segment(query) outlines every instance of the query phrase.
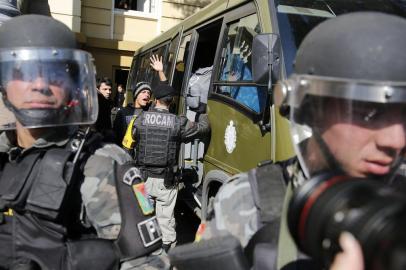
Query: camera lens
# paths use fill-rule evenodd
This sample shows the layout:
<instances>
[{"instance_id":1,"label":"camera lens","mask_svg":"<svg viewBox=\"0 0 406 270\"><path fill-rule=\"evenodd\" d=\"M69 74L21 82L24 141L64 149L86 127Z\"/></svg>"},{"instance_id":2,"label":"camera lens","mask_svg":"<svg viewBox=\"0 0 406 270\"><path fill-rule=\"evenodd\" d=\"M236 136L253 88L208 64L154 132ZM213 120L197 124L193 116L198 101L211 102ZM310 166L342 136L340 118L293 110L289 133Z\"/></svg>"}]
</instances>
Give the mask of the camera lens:
<instances>
[{"instance_id":1,"label":"camera lens","mask_svg":"<svg viewBox=\"0 0 406 270\"><path fill-rule=\"evenodd\" d=\"M322 175L312 179L296 190L290 203L288 215L288 223L289 229L298 247L304 252L322 265L329 265L340 250L338 243L338 238L341 232L347 231L355 235L362 247L365 261L366 269L406 269L406 265L401 258L405 255L406 240L402 229L406 226L406 201L398 192L376 181L351 178L339 175ZM393 267L403 267L399 268L387 268L394 263ZM403 254L400 258L397 254Z\"/></svg>"}]
</instances>

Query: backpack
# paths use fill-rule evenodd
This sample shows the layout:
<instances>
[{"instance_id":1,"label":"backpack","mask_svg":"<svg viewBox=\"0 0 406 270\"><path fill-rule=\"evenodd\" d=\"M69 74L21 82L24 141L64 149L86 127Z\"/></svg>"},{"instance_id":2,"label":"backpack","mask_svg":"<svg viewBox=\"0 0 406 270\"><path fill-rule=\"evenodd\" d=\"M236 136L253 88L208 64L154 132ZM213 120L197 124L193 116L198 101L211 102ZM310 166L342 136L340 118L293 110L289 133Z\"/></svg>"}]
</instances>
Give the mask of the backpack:
<instances>
[{"instance_id":1,"label":"backpack","mask_svg":"<svg viewBox=\"0 0 406 270\"><path fill-rule=\"evenodd\" d=\"M188 87L187 105L193 110L198 109L201 103L207 104L208 93L209 89L213 66L209 66L211 67L200 68L193 74L189 80Z\"/></svg>"}]
</instances>

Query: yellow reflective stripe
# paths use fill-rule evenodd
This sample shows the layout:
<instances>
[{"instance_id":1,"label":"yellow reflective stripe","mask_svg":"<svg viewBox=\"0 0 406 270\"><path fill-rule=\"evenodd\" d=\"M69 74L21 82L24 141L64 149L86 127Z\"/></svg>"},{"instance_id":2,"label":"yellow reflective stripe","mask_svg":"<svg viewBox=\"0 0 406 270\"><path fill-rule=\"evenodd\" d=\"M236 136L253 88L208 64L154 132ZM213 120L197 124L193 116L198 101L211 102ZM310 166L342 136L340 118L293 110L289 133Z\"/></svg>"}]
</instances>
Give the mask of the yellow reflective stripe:
<instances>
[{"instance_id":1,"label":"yellow reflective stripe","mask_svg":"<svg viewBox=\"0 0 406 270\"><path fill-rule=\"evenodd\" d=\"M129 150L133 149L135 144L135 141L133 137L132 138L132 133L134 122L138 116L134 115L130 122L128 126L125 134L123 138L122 143L123 147Z\"/></svg>"},{"instance_id":2,"label":"yellow reflective stripe","mask_svg":"<svg viewBox=\"0 0 406 270\"><path fill-rule=\"evenodd\" d=\"M8 210L4 212L3 211L4 215L9 216L13 216L13 210L12 209L8 209Z\"/></svg>"}]
</instances>

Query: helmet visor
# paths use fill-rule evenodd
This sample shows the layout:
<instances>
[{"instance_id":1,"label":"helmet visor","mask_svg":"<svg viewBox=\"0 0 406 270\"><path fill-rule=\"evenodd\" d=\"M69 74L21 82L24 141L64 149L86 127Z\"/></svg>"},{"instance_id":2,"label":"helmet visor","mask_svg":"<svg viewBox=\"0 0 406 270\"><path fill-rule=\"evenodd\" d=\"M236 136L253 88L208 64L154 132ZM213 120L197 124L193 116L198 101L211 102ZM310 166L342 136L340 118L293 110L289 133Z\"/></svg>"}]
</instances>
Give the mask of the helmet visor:
<instances>
[{"instance_id":1,"label":"helmet visor","mask_svg":"<svg viewBox=\"0 0 406 270\"><path fill-rule=\"evenodd\" d=\"M332 85L328 88L319 86L319 81L314 82L308 78L296 78L291 81L291 92L288 99L290 109L291 131L298 156L306 175L310 177L323 171L339 171L354 177L381 176L393 171L403 157L406 141L405 123L406 119L406 98L402 99L405 89L394 87L389 84L385 85L371 84L369 90L364 83L359 84L353 83L348 85L351 89L344 89L339 96L339 90L335 94L334 89L343 85ZM383 94L377 93L377 89L384 91L390 90L392 97L397 96L397 99L390 99ZM369 96L358 95L357 89L375 94L376 100Z\"/></svg>"},{"instance_id":2,"label":"helmet visor","mask_svg":"<svg viewBox=\"0 0 406 270\"><path fill-rule=\"evenodd\" d=\"M14 128L17 120L23 127L32 128L67 125L90 124L96 121L98 110L95 76L94 69L90 54L83 51L67 49L55 50L30 48L17 50L0 52L0 81L2 101L0 105L1 118L0 123L1 130Z\"/></svg>"}]
</instances>

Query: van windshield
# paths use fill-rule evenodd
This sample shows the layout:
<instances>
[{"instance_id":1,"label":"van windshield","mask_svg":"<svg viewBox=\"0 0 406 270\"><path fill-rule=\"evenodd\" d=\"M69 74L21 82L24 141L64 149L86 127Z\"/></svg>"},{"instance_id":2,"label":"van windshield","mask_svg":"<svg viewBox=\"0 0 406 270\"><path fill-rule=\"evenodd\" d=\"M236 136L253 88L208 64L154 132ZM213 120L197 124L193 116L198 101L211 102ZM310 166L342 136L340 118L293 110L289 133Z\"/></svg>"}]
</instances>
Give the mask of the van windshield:
<instances>
[{"instance_id":1,"label":"van windshield","mask_svg":"<svg viewBox=\"0 0 406 270\"><path fill-rule=\"evenodd\" d=\"M406 17L406 0L318 0L281 0L277 1L270 1L275 3L279 28L285 63L286 73L287 77L293 72L293 63L297 49L303 39L309 31L321 22L329 18L345 13L360 11L376 11L388 13L404 17Z\"/></svg>"}]
</instances>

